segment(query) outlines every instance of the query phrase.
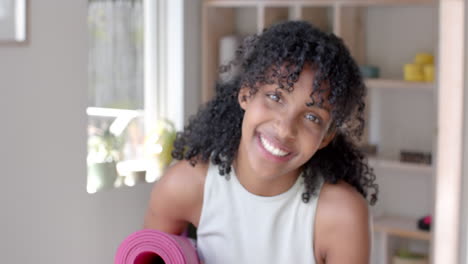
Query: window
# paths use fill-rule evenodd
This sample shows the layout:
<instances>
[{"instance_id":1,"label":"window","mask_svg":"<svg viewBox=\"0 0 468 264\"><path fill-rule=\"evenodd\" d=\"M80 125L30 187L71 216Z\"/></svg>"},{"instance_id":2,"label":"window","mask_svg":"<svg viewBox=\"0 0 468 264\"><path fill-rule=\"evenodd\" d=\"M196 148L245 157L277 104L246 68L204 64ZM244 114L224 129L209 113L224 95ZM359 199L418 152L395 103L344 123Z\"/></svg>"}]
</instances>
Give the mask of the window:
<instances>
[{"instance_id":1,"label":"window","mask_svg":"<svg viewBox=\"0 0 468 264\"><path fill-rule=\"evenodd\" d=\"M159 177L164 169L171 161L171 152L176 129L182 129L184 117L184 95L183 91L184 75L183 14L184 0L89 0L88 7L89 49L88 82L88 154L87 158L88 170L87 192L92 193L105 189L134 185L139 182L153 182Z\"/></svg>"},{"instance_id":2,"label":"window","mask_svg":"<svg viewBox=\"0 0 468 264\"><path fill-rule=\"evenodd\" d=\"M88 9L88 24L89 30L88 47L89 51L88 66L88 106L123 109L143 109L143 46L144 42L143 13L141 0L111 0L90 1Z\"/></svg>"},{"instance_id":3,"label":"window","mask_svg":"<svg viewBox=\"0 0 468 264\"><path fill-rule=\"evenodd\" d=\"M88 2L88 106L87 110L88 118L88 151L87 162L88 168L87 191L91 193L108 188L118 187L125 184L131 186L140 179L145 168L133 169L128 169L128 164L133 168L138 167L138 161L143 160L144 127L143 120L144 99L143 74L144 33L143 20L143 4L141 0L97 0Z\"/></svg>"}]
</instances>

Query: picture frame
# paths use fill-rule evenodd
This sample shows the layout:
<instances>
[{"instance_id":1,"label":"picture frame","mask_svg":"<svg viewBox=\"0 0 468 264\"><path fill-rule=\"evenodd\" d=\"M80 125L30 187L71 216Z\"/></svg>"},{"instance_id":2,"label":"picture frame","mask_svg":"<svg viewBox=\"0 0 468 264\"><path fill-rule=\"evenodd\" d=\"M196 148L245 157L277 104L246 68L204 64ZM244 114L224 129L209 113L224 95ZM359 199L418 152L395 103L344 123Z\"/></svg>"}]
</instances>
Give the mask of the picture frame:
<instances>
[{"instance_id":1,"label":"picture frame","mask_svg":"<svg viewBox=\"0 0 468 264\"><path fill-rule=\"evenodd\" d=\"M0 44L6 44L25 43L27 40L27 0L0 0Z\"/></svg>"}]
</instances>

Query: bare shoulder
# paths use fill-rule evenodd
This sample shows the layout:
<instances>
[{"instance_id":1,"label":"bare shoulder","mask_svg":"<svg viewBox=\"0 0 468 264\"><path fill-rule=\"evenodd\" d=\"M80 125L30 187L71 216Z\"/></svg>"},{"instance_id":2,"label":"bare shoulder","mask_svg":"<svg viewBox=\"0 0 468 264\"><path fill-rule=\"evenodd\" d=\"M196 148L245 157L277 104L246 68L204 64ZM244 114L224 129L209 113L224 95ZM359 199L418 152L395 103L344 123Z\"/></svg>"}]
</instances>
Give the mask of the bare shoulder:
<instances>
[{"instance_id":1,"label":"bare shoulder","mask_svg":"<svg viewBox=\"0 0 468 264\"><path fill-rule=\"evenodd\" d=\"M203 163L197 163L196 166L192 166L189 162L184 160L185 161L180 161L168 168L159 181L155 183L153 190L157 190L166 195L172 196L171 198L175 198L174 196L184 198L195 198L201 194L202 194L204 183L208 167L208 165Z\"/></svg>"},{"instance_id":2,"label":"bare shoulder","mask_svg":"<svg viewBox=\"0 0 468 264\"><path fill-rule=\"evenodd\" d=\"M368 263L370 252L370 234L369 211L367 202L361 194L353 187L347 183L342 181L335 184L325 183L321 191L317 209L316 224L316 253L319 253L323 263Z\"/></svg>"},{"instance_id":3,"label":"bare shoulder","mask_svg":"<svg viewBox=\"0 0 468 264\"><path fill-rule=\"evenodd\" d=\"M357 220L368 217L368 206L367 202L361 194L353 187L345 182L341 181L336 184L325 183L321 190L319 206L323 211L327 217L331 217L333 218L328 220L343 221L339 219L347 219L346 222L350 220Z\"/></svg>"},{"instance_id":4,"label":"bare shoulder","mask_svg":"<svg viewBox=\"0 0 468 264\"><path fill-rule=\"evenodd\" d=\"M203 191L208 165L200 162L196 166L192 166L188 161L180 161L167 169L163 176L154 185L151 195L147 212L145 219L145 228L149 228L161 230L170 233L179 233L183 231L189 222L198 225L198 220L203 200Z\"/></svg>"}]
</instances>

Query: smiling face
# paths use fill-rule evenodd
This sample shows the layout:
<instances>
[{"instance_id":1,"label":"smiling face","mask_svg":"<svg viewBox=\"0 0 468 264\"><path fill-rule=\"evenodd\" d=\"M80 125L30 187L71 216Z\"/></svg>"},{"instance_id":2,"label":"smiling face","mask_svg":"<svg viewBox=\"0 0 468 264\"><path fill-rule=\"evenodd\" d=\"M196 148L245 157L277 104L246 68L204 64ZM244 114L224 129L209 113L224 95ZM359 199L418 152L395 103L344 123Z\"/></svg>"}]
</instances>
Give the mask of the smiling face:
<instances>
[{"instance_id":1,"label":"smiling face","mask_svg":"<svg viewBox=\"0 0 468 264\"><path fill-rule=\"evenodd\" d=\"M238 154L238 160L244 163L243 168L247 167L250 172L260 179L268 181L290 176L295 178L299 173L299 168L312 157L317 150L324 147L332 140L333 136L329 129L332 121L330 106L326 100L321 107L316 103L311 105L312 100L310 96L315 72L310 68L305 66L291 92L278 88L278 84L270 84L262 85L254 95L249 95L249 88L242 88L238 97L241 108L245 110L242 126L242 134ZM314 102L320 102L318 95L314 94ZM321 95L326 98L327 91Z\"/></svg>"}]
</instances>

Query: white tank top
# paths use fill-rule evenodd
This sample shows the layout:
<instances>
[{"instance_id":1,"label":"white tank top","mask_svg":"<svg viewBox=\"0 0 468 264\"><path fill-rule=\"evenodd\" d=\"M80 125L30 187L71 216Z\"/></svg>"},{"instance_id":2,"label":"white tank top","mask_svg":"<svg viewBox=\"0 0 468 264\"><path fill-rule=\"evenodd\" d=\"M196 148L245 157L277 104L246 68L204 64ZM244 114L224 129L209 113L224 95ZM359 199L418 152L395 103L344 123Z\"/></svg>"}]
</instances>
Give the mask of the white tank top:
<instances>
[{"instance_id":1,"label":"white tank top","mask_svg":"<svg viewBox=\"0 0 468 264\"><path fill-rule=\"evenodd\" d=\"M303 177L299 177L293 186L284 193L270 197L258 196L249 192L241 185L232 168L230 180L221 177L217 166L210 163L205 183L203 205L197 232L197 248L200 259L206 264L227 264L236 263L273 264L277 263L316 264L313 245L315 215L319 192L322 186L322 180L316 196L312 196L308 203L302 202L302 194L305 189Z\"/></svg>"}]
</instances>

